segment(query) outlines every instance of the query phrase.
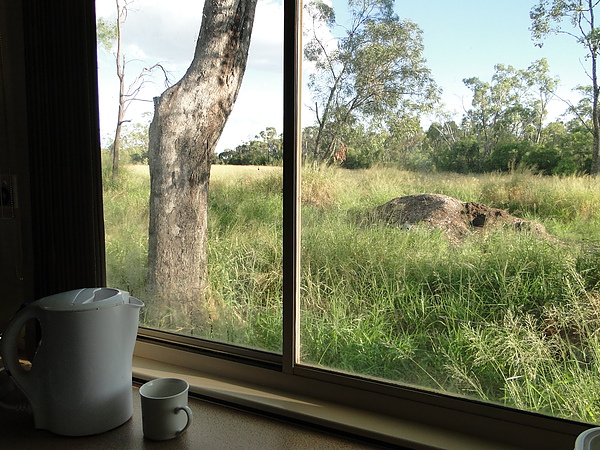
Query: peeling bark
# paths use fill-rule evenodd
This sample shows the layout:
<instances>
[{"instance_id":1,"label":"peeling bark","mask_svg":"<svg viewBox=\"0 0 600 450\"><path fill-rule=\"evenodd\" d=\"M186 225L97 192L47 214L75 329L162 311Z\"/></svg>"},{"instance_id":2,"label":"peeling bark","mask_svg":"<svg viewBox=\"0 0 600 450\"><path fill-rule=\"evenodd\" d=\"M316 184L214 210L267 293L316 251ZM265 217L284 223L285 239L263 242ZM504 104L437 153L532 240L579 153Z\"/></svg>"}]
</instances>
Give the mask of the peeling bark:
<instances>
[{"instance_id":1,"label":"peeling bark","mask_svg":"<svg viewBox=\"0 0 600 450\"><path fill-rule=\"evenodd\" d=\"M207 0L204 5L203 20L192 63L182 79L154 100L154 117L149 128L149 161L151 181L148 270L148 285L153 295L170 304L192 304L201 309L205 306L207 263L206 259L208 195L211 157L236 100L245 70L257 0Z\"/></svg>"}]
</instances>

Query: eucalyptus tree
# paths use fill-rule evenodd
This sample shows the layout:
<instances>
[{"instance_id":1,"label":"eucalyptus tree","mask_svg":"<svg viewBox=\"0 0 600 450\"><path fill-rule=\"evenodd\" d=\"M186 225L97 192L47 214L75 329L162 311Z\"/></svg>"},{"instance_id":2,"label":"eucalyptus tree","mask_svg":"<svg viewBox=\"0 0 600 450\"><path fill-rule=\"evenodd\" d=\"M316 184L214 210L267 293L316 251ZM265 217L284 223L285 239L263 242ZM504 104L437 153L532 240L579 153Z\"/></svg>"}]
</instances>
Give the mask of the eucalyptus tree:
<instances>
[{"instance_id":1,"label":"eucalyptus tree","mask_svg":"<svg viewBox=\"0 0 600 450\"><path fill-rule=\"evenodd\" d=\"M440 117L438 121L432 122L425 134L424 146L424 150L428 155L431 160L435 160L436 156L443 154L448 154L452 151L452 147L458 143L464 136L464 130L447 114Z\"/></svg>"},{"instance_id":2,"label":"eucalyptus tree","mask_svg":"<svg viewBox=\"0 0 600 450\"><path fill-rule=\"evenodd\" d=\"M473 96L471 104L472 108L466 112L465 118L471 132L477 136L482 153L482 161L488 157L498 143L505 141L527 139L537 143L540 139L544 121L547 115L547 106L554 93L559 80L549 75L549 67L545 58L534 62L526 69L518 69L509 65L499 64L495 65L495 72L490 82L483 81L476 77L467 78L462 81L472 92Z\"/></svg>"},{"instance_id":3,"label":"eucalyptus tree","mask_svg":"<svg viewBox=\"0 0 600 450\"><path fill-rule=\"evenodd\" d=\"M183 304L189 313L206 311L208 299L206 295L207 281L207 220L209 179L213 153L236 100L246 67L257 0L212 0L204 2L202 21L193 59L182 79L154 99L154 115L149 130L150 205L148 265L148 286L154 298L160 300L165 309Z\"/></svg>"},{"instance_id":4,"label":"eucalyptus tree","mask_svg":"<svg viewBox=\"0 0 600 450\"><path fill-rule=\"evenodd\" d=\"M421 111L431 106L438 99L439 93L427 67L423 52L422 33L417 24L409 20L402 20L393 12L393 0L348 0L349 20L345 25L337 23L333 7L321 0L313 0L305 6L307 26L307 42L304 53L306 61L314 65L314 70L308 79L314 102L311 106L316 118L317 126L311 157L315 163L328 162L333 156L344 135L352 127L363 126L367 128L384 127L388 117L407 114L411 111ZM325 27L330 34L321 33ZM332 35L334 40L327 40Z\"/></svg>"},{"instance_id":5,"label":"eucalyptus tree","mask_svg":"<svg viewBox=\"0 0 600 450\"><path fill-rule=\"evenodd\" d=\"M547 117L549 103L555 95L560 79L555 76L551 76L548 62L546 58L542 58L533 62L526 70L521 71L521 76L531 98L530 104L535 112L534 121L534 135L532 139L534 143L540 143L544 126L544 122Z\"/></svg>"},{"instance_id":6,"label":"eucalyptus tree","mask_svg":"<svg viewBox=\"0 0 600 450\"><path fill-rule=\"evenodd\" d=\"M571 37L584 47L589 66L586 72L591 82L590 96L591 100L591 127L583 119L582 124L588 127L593 136L592 160L591 173L597 176L600 172L600 112L599 108L600 88L598 81L598 55L600 47L600 30L596 25L596 14L598 10L599 0L539 0L538 4L531 9L530 13L532 37L538 46L542 46L544 38L550 34L559 34Z\"/></svg>"},{"instance_id":7,"label":"eucalyptus tree","mask_svg":"<svg viewBox=\"0 0 600 450\"><path fill-rule=\"evenodd\" d=\"M133 0L115 0L116 10L116 20L112 22L100 17L97 23L97 34L99 46L114 56L116 74L119 81L119 89L117 118L112 148L112 177L114 181L118 178L119 156L121 142L122 126L129 120L125 119L128 106L134 101L143 101L139 96L141 90L150 75L156 70L160 70L164 73L166 84L168 83L168 77L161 64L155 64L139 71L127 86L126 81L126 67L129 62L123 49L123 31L129 12L129 7Z\"/></svg>"}]
</instances>

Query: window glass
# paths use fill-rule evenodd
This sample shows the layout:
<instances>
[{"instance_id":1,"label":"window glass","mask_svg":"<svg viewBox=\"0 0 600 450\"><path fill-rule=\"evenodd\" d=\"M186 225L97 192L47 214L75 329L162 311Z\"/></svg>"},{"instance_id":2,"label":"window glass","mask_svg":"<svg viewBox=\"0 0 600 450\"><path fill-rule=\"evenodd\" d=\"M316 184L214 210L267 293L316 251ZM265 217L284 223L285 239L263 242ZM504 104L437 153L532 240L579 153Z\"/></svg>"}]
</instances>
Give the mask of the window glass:
<instances>
[{"instance_id":1,"label":"window glass","mask_svg":"<svg viewBox=\"0 0 600 450\"><path fill-rule=\"evenodd\" d=\"M598 341L600 284L599 185L595 176L590 88L573 89L590 83L578 60L585 61L585 48L564 36L546 36L542 48L532 38L530 13L536 2L483 5L479 1L459 2L451 10L438 2L310 1L303 8L301 196L300 365L317 367L588 422L597 422ZM148 233L152 191L148 167L149 124L153 119L152 99L183 77L191 62L203 11L195 2L130 2L121 34L121 53L110 28L117 18L113 1L98 0L99 69L103 150L108 283L142 298L147 303L140 320L145 327L284 354L282 312L282 79L283 8L281 2L259 0L246 73L239 96L212 158L206 227L206 283L202 290L186 289L192 281L186 266L165 260L160 264L179 268L181 290L165 296L148 289L152 234ZM123 60L127 61L123 96L114 69ZM117 175L113 161L117 123L122 124ZM120 119L117 112L118 98L134 99Z\"/></svg>"},{"instance_id":2,"label":"window glass","mask_svg":"<svg viewBox=\"0 0 600 450\"><path fill-rule=\"evenodd\" d=\"M182 79L192 61L203 14L202 2L179 0L167 2L97 0L100 101L108 284L129 291L147 303L141 315L141 325L157 329L275 352L281 352L282 316L281 280L282 276L282 88L283 5L280 1L262 0L258 1L246 71L238 97L213 154L208 202L206 250L207 281L200 292L192 294L193 288L186 288L190 276L183 256L171 262L159 260L157 265L181 264L177 282L181 284L181 291L160 297L149 290L149 219L150 215L149 128L154 112L153 99ZM113 160L117 123L122 124L119 139L117 175ZM202 152L202 142L200 138L192 144L192 152ZM123 99L124 114L119 116L119 98ZM118 72L124 79L120 97ZM121 20L119 34L116 28L118 16ZM190 159L181 164L193 165Z\"/></svg>"},{"instance_id":3,"label":"window glass","mask_svg":"<svg viewBox=\"0 0 600 450\"><path fill-rule=\"evenodd\" d=\"M304 6L304 130L302 153L301 362L587 422L597 422L600 411L594 386L598 383L599 275L598 180L590 177L593 144L586 90L570 91L579 84L590 84L581 65L586 49L566 36L549 36L541 49L531 37L529 13L535 2L456 2L452 9L435 2L357 2L310 0ZM561 97L576 106L571 111Z\"/></svg>"}]
</instances>

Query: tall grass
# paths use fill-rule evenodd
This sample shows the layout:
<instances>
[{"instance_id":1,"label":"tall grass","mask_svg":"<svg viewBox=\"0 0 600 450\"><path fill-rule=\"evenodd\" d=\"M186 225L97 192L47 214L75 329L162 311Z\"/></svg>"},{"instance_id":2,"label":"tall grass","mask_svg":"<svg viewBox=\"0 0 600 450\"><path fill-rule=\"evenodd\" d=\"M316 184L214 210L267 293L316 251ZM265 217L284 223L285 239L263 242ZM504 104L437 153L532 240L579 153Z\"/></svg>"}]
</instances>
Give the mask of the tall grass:
<instances>
[{"instance_id":1,"label":"tall grass","mask_svg":"<svg viewBox=\"0 0 600 450\"><path fill-rule=\"evenodd\" d=\"M306 363L392 380L520 408L596 423L600 423L600 341L600 182L588 177L540 177L528 173L492 174L474 177L448 174L425 175L383 168L349 172L338 169L305 170L303 174L302 207L301 353ZM209 220L209 287L221 310L212 319L206 337L276 351L281 351L281 283L282 237L281 172L246 168L238 173L215 172L211 176ZM404 230L382 226L366 226L355 218L397 196L428 192L439 193L504 209L519 217L541 221L556 240L499 230L484 236L475 235L454 246L441 233L420 227ZM118 186L105 186L109 283L132 290L143 288L147 231L147 174L127 173ZM181 332L195 332L181 325Z\"/></svg>"},{"instance_id":2,"label":"tall grass","mask_svg":"<svg viewBox=\"0 0 600 450\"><path fill-rule=\"evenodd\" d=\"M150 185L147 172L139 172L125 167L121 168L118 181L113 181L110 170L111 162L103 159L103 179L105 240L107 267L107 281L109 285L127 290L134 295L140 295L143 291L146 281L148 242L148 206Z\"/></svg>"},{"instance_id":3,"label":"tall grass","mask_svg":"<svg viewBox=\"0 0 600 450\"><path fill-rule=\"evenodd\" d=\"M209 243L208 250L210 290L223 309L212 326L210 338L247 346L280 352L282 331L282 195L281 168L231 167L215 166L212 171L209 204Z\"/></svg>"}]
</instances>

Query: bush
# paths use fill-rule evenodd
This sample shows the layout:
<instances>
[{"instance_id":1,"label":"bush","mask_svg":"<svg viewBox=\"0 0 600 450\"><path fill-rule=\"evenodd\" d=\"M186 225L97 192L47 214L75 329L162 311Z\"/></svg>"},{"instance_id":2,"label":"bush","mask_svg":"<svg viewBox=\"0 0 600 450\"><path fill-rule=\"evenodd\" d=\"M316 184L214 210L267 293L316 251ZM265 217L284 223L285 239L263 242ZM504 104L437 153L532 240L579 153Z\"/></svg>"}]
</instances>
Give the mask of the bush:
<instances>
[{"instance_id":1,"label":"bush","mask_svg":"<svg viewBox=\"0 0 600 450\"><path fill-rule=\"evenodd\" d=\"M531 148L531 144L526 141L507 143L497 145L492 151L488 159L484 162L483 169L487 172L492 172L496 171L503 172L511 171L519 165L523 157Z\"/></svg>"},{"instance_id":2,"label":"bush","mask_svg":"<svg viewBox=\"0 0 600 450\"><path fill-rule=\"evenodd\" d=\"M579 169L578 166L572 157L564 157L559 160L557 165L552 169L552 174L559 175L573 175L578 172Z\"/></svg>"},{"instance_id":3,"label":"bush","mask_svg":"<svg viewBox=\"0 0 600 450\"><path fill-rule=\"evenodd\" d=\"M346 156L346 160L342 163L342 167L348 169L367 169L371 167L374 161L367 155L359 150L352 148L347 150Z\"/></svg>"},{"instance_id":4,"label":"bush","mask_svg":"<svg viewBox=\"0 0 600 450\"><path fill-rule=\"evenodd\" d=\"M542 145L533 145L529 151L523 155L522 162L527 166L532 168L536 172L545 175L551 175L558 165L560 160L560 151L553 147L549 147Z\"/></svg>"},{"instance_id":5,"label":"bush","mask_svg":"<svg viewBox=\"0 0 600 450\"><path fill-rule=\"evenodd\" d=\"M453 144L449 149L441 150L433 155L432 158L437 170L441 172L470 173L476 173L480 171L481 163L481 157L479 145L475 138L466 138Z\"/></svg>"}]
</instances>

